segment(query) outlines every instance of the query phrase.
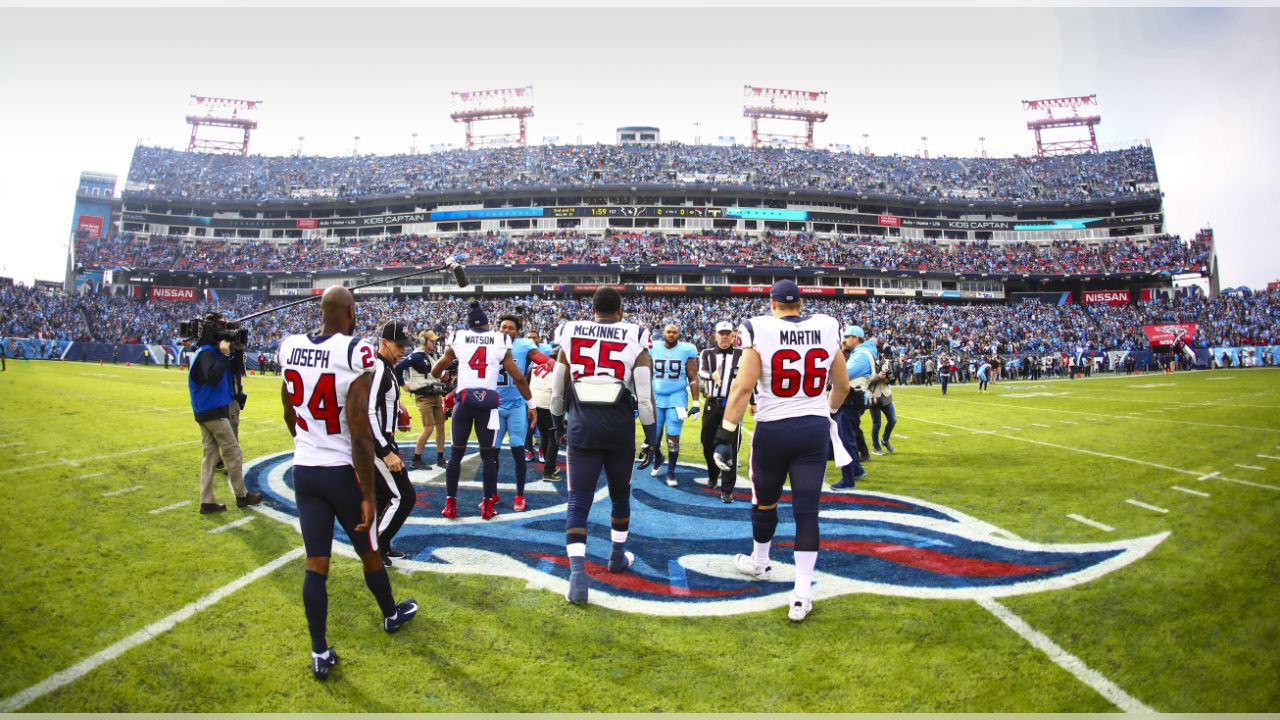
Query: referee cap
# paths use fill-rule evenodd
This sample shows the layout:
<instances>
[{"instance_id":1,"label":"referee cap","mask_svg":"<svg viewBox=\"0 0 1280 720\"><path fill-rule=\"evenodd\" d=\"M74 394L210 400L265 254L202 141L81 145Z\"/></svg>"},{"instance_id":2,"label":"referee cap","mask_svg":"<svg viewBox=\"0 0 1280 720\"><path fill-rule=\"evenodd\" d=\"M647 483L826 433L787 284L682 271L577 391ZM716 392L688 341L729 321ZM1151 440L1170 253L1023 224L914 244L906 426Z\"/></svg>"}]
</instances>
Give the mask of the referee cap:
<instances>
[{"instance_id":1,"label":"referee cap","mask_svg":"<svg viewBox=\"0 0 1280 720\"><path fill-rule=\"evenodd\" d=\"M733 325L727 321L719 321L715 326L715 333L726 332L732 332L734 329Z\"/></svg>"}]
</instances>

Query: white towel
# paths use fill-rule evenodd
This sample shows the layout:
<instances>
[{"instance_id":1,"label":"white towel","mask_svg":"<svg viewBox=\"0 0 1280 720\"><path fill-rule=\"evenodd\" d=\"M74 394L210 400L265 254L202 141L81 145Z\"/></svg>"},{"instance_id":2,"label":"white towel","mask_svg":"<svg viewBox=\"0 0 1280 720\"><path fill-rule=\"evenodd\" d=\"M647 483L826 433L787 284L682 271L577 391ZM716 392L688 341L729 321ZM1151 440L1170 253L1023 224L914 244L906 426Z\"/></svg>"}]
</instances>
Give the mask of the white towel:
<instances>
[{"instance_id":1,"label":"white towel","mask_svg":"<svg viewBox=\"0 0 1280 720\"><path fill-rule=\"evenodd\" d=\"M854 461L845 449L839 435L838 429L834 418L829 419L829 432L834 454L834 461L839 468L850 464Z\"/></svg>"}]
</instances>

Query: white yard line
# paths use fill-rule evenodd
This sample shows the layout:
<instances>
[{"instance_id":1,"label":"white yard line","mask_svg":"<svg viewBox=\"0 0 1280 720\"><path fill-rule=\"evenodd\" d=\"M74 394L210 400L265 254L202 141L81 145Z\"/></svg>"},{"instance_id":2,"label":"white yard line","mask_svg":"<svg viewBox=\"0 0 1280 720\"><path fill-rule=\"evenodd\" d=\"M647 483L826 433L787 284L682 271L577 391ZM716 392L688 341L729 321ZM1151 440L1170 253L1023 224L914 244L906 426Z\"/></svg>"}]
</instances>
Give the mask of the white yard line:
<instances>
[{"instance_id":1,"label":"white yard line","mask_svg":"<svg viewBox=\"0 0 1280 720\"><path fill-rule=\"evenodd\" d=\"M1078 423L1074 421L1070 421L1064 420L1059 422L1063 423L1061 424L1073 425L1077 425Z\"/></svg>"},{"instance_id":2,"label":"white yard line","mask_svg":"<svg viewBox=\"0 0 1280 720\"><path fill-rule=\"evenodd\" d=\"M933 434L946 437L950 437L950 434L948 433L943 432L939 431L934 431Z\"/></svg>"},{"instance_id":3,"label":"white yard line","mask_svg":"<svg viewBox=\"0 0 1280 720\"><path fill-rule=\"evenodd\" d=\"M149 514L159 514L191 504L191 500L186 500L170 505L158 508L148 511Z\"/></svg>"},{"instance_id":4,"label":"white yard line","mask_svg":"<svg viewBox=\"0 0 1280 720\"><path fill-rule=\"evenodd\" d=\"M11 457L18 458L27 457L37 455L47 454L49 452L46 450L37 450L39 451L34 451L16 454ZM60 464L58 463L51 463L54 464Z\"/></svg>"},{"instance_id":5,"label":"white yard line","mask_svg":"<svg viewBox=\"0 0 1280 720\"><path fill-rule=\"evenodd\" d=\"M140 484L132 487L112 491L104 492L101 497L110 497L130 493L144 488Z\"/></svg>"},{"instance_id":6,"label":"white yard line","mask_svg":"<svg viewBox=\"0 0 1280 720\"><path fill-rule=\"evenodd\" d=\"M1096 671L1090 668L1081 660L1032 627L1006 607L994 599L983 598L975 601L1037 649L1044 653L1048 658L1123 711L1155 714L1154 710L1131 696L1119 687Z\"/></svg>"},{"instance_id":7,"label":"white yard line","mask_svg":"<svg viewBox=\"0 0 1280 720\"><path fill-rule=\"evenodd\" d=\"M1033 426L1044 428L1050 428L1051 426L1045 424L1039 423L1029 423Z\"/></svg>"},{"instance_id":8,"label":"white yard line","mask_svg":"<svg viewBox=\"0 0 1280 720\"><path fill-rule=\"evenodd\" d=\"M1171 489L1185 493L1202 497L1210 497L1210 494L1199 491L1189 489L1178 486L1171 486Z\"/></svg>"},{"instance_id":9,"label":"white yard line","mask_svg":"<svg viewBox=\"0 0 1280 720\"><path fill-rule=\"evenodd\" d=\"M212 534L217 534L246 524L254 520L256 516L254 515L250 515L237 520L214 528L209 531Z\"/></svg>"},{"instance_id":10,"label":"white yard line","mask_svg":"<svg viewBox=\"0 0 1280 720\"><path fill-rule=\"evenodd\" d=\"M97 472L95 473L90 473L77 476L72 479L80 480L95 477L101 476L105 474L104 472Z\"/></svg>"},{"instance_id":11,"label":"white yard line","mask_svg":"<svg viewBox=\"0 0 1280 720\"><path fill-rule=\"evenodd\" d=\"M1153 511L1154 512L1165 514L1170 512L1166 509L1151 505L1131 498L1124 501L1131 505Z\"/></svg>"},{"instance_id":12,"label":"white yard line","mask_svg":"<svg viewBox=\"0 0 1280 720\"><path fill-rule=\"evenodd\" d=\"M1212 479L1218 477L1221 473L1217 471L1207 473L1196 478L1198 481L1202 481Z\"/></svg>"},{"instance_id":13,"label":"white yard line","mask_svg":"<svg viewBox=\"0 0 1280 720\"><path fill-rule=\"evenodd\" d=\"M1006 439L1060 449L1062 450L1123 461L1192 476L1199 477L1202 473L1138 459L1049 442L1011 435L999 435ZM903 415L898 416L910 420L947 427L958 430L981 434L985 432L957 425Z\"/></svg>"},{"instance_id":14,"label":"white yard line","mask_svg":"<svg viewBox=\"0 0 1280 720\"><path fill-rule=\"evenodd\" d=\"M25 444L25 441L14 441L12 442L0 443L0 448L11 447L17 446Z\"/></svg>"},{"instance_id":15,"label":"white yard line","mask_svg":"<svg viewBox=\"0 0 1280 720\"><path fill-rule=\"evenodd\" d=\"M1067 517L1074 520L1107 532L1112 532L1116 529L1106 524L1098 522L1077 514L1068 514Z\"/></svg>"},{"instance_id":16,"label":"white yard line","mask_svg":"<svg viewBox=\"0 0 1280 720\"><path fill-rule=\"evenodd\" d=\"M77 459L71 462L85 463L93 461L116 458L201 443L199 439L184 441L155 446L112 453L101 454ZM23 472L57 466L65 463L61 461L0 470L0 475L4 475ZM241 436L271 432L275 429L261 429L241 432ZM47 451L40 451L31 454L38 454L47 453Z\"/></svg>"},{"instance_id":17,"label":"white yard line","mask_svg":"<svg viewBox=\"0 0 1280 720\"><path fill-rule=\"evenodd\" d=\"M148 641L170 630L177 625L255 581L303 555L303 548L296 548L187 605L163 619L151 624L91 656L0 702L0 712L9 713L16 712L36 700L79 679L103 664Z\"/></svg>"},{"instance_id":18,"label":"white yard line","mask_svg":"<svg viewBox=\"0 0 1280 720\"><path fill-rule=\"evenodd\" d=\"M1271 455L1265 454L1259 454L1255 455L1260 458L1268 459L1273 460L1280 460L1280 456Z\"/></svg>"},{"instance_id":19,"label":"white yard line","mask_svg":"<svg viewBox=\"0 0 1280 720\"><path fill-rule=\"evenodd\" d=\"M78 462L64 458L59 458L59 461L64 464L74 467L78 467L81 465Z\"/></svg>"},{"instance_id":20,"label":"white yard line","mask_svg":"<svg viewBox=\"0 0 1280 720\"><path fill-rule=\"evenodd\" d=\"M1265 468L1257 466L1236 463L1234 467L1255 471L1264 471Z\"/></svg>"},{"instance_id":21,"label":"white yard line","mask_svg":"<svg viewBox=\"0 0 1280 720\"><path fill-rule=\"evenodd\" d=\"M1242 485L1259 488L1280 491L1280 486L1271 485L1236 479L1224 476L1218 476L1217 479Z\"/></svg>"},{"instance_id":22,"label":"white yard line","mask_svg":"<svg viewBox=\"0 0 1280 720\"><path fill-rule=\"evenodd\" d=\"M995 406L1013 408L1025 411L1035 411L1072 414L1113 419L1138 420L1149 422L1154 422L1217 428L1247 430L1261 432L1280 433L1280 429L1251 426L1211 423L1131 416L1127 415L1115 415L1092 412L1049 408L1041 406L1017 405L995 402L980 402L956 399L954 402L980 405L988 407Z\"/></svg>"},{"instance_id":23,"label":"white yard line","mask_svg":"<svg viewBox=\"0 0 1280 720\"><path fill-rule=\"evenodd\" d=\"M896 439L910 439L910 437L902 434L895 434L893 437Z\"/></svg>"}]
</instances>

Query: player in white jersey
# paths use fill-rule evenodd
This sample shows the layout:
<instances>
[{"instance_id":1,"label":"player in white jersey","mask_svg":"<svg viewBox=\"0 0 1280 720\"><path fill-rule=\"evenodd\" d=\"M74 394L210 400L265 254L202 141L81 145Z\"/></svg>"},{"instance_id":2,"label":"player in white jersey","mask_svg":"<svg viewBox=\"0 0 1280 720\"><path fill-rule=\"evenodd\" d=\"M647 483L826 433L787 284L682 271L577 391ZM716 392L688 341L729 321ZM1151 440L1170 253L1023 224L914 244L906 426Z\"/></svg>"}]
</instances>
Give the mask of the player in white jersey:
<instances>
[{"instance_id":1,"label":"player in white jersey","mask_svg":"<svg viewBox=\"0 0 1280 720\"><path fill-rule=\"evenodd\" d=\"M749 476L753 487L752 520L754 547L752 555L737 555L733 561L739 570L760 580L770 577L769 549L777 527L777 506L785 483L790 479L795 523L795 583L788 615L792 621L801 622L812 609L811 586L819 545L818 509L831 442L831 416L839 409L850 387L841 351L840 322L824 314L801 316L802 302L798 286L791 280L780 280L770 289L771 314L744 321L738 332L743 353L718 435L715 461L724 470L731 468L734 436L754 390L757 407L749 461Z\"/></svg>"},{"instance_id":2,"label":"player in white jersey","mask_svg":"<svg viewBox=\"0 0 1280 720\"><path fill-rule=\"evenodd\" d=\"M534 407L527 381L511 355L512 338L502 332L489 330L489 321L478 302L472 302L467 317L467 328L451 334L446 352L432 367L432 375L438 379L456 359L458 363L456 401L452 419L452 446L446 472L446 503L441 515L451 520L457 517L456 495L461 472L461 461L474 426L475 434L479 445L483 471L483 498L480 504L481 517L487 521L496 515L498 456L496 438L499 425L499 394L497 389L500 371L506 372L530 408Z\"/></svg>"},{"instance_id":3,"label":"player in white jersey","mask_svg":"<svg viewBox=\"0 0 1280 720\"><path fill-rule=\"evenodd\" d=\"M383 613L383 629L392 634L417 613L414 599L397 604L377 547L375 496L374 439L368 416L372 372L378 359L372 345L350 335L355 325L355 302L346 287L332 286L322 295L322 335L292 335L282 340L278 357L283 376L282 399L286 424L295 441L293 479L300 524L306 552L306 571L303 584L303 602L311 637L313 676L324 681L339 658L326 641L328 595L326 586L335 520L339 522L361 559L366 583Z\"/></svg>"},{"instance_id":4,"label":"player in white jersey","mask_svg":"<svg viewBox=\"0 0 1280 720\"><path fill-rule=\"evenodd\" d=\"M553 372L551 412L557 433L565 433L567 502L566 519L566 552L570 566L568 600L578 605L587 603L588 583L586 560L587 520L602 469L606 476L611 503L611 552L606 566L610 572L626 571L634 557L624 549L629 530L630 484L635 453L635 424L630 386L634 386L634 395L644 433L646 452L651 452L659 439L651 383L653 366L647 350L650 344L647 331L639 325L622 321L621 297L614 288L600 288L593 297L594 321L569 321L557 330L557 343L561 349Z\"/></svg>"}]
</instances>

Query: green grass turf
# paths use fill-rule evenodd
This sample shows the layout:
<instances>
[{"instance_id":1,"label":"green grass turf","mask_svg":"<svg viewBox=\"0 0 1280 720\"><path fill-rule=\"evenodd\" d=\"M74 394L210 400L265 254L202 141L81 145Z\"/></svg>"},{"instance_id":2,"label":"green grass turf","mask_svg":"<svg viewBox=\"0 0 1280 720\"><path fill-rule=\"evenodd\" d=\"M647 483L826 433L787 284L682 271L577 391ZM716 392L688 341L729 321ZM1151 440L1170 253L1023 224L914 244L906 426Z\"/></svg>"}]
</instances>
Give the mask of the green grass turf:
<instances>
[{"instance_id":1,"label":"green grass turf","mask_svg":"<svg viewBox=\"0 0 1280 720\"><path fill-rule=\"evenodd\" d=\"M1115 708L973 602L853 595L822 601L807 622L793 627L780 609L718 618L659 618L567 604L557 595L505 578L392 572L397 597L417 597L421 615L396 636L382 634L356 562L336 556L330 580L330 638L344 658L328 684L316 684L307 673L307 634L300 601L301 561L291 563L25 708L38 711L1105 711ZM1276 535L1280 490L1198 478L1119 457L1280 488L1280 462L1256 456L1280 454L1280 371L1250 370L999 385L981 396L974 385L955 385L946 399L934 388L897 388L898 454L871 460L862 488L911 496L959 509L1037 543L1104 542L1170 531L1169 539L1135 564L1070 589L1006 598L1001 603L1134 697L1160 711L1267 711L1280 706L1280 545ZM225 534L206 531L247 515L239 509L214 517L197 514L199 433L187 409L185 379L177 370L13 361L0 377L0 474L8 514L0 540L5 580L0 586L0 698L6 698L78 662L300 545L296 530L262 516ZM252 378L241 430L246 459L292 447L279 419L276 378ZM695 422L686 429L682 457L700 458ZM1109 534L1065 517L1073 512L1117 528ZM1124 503L1131 498L1170 510L1164 515ZM184 501L191 504L154 516L147 511ZM1171 490L1173 484L1209 493L1207 498ZM136 485L144 489L110 498L103 493ZM219 499L231 499L220 477Z\"/></svg>"}]
</instances>

